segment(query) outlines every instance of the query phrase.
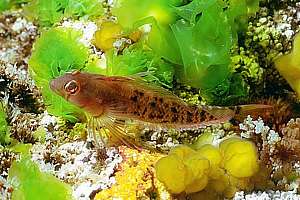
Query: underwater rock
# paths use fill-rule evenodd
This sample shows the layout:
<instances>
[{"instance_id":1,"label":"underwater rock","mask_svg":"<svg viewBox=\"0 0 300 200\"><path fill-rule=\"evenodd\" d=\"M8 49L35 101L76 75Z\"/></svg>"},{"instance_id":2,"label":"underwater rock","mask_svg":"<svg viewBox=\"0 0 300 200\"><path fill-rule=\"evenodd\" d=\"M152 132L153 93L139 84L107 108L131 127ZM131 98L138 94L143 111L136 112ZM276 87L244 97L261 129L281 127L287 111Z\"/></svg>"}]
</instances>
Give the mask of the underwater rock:
<instances>
[{"instance_id":1,"label":"underwater rock","mask_svg":"<svg viewBox=\"0 0 300 200\"><path fill-rule=\"evenodd\" d=\"M295 199L295 200L300 198L300 194L299 196L295 191L273 191L271 190L267 191L262 191L254 192L246 195L244 191L238 192L235 195L233 199L234 200L245 200L243 199L252 200L262 199L265 200L284 200Z\"/></svg>"},{"instance_id":2,"label":"underwater rock","mask_svg":"<svg viewBox=\"0 0 300 200\"><path fill-rule=\"evenodd\" d=\"M8 174L8 170L11 166L12 162L17 159L18 155L19 154L17 154L11 150L3 148L0 148L0 176L4 178L7 178Z\"/></svg>"},{"instance_id":3,"label":"underwater rock","mask_svg":"<svg viewBox=\"0 0 300 200\"><path fill-rule=\"evenodd\" d=\"M300 118L298 118L294 119L296 120L292 119L287 123L286 127L282 129L282 138L280 143L280 147L279 147L282 154L284 154L285 159L290 160L288 159L296 160L300 161Z\"/></svg>"},{"instance_id":4,"label":"underwater rock","mask_svg":"<svg viewBox=\"0 0 300 200\"><path fill-rule=\"evenodd\" d=\"M299 139L298 129L299 123L299 119L293 120L293 119L284 127L278 132L276 132L268 127L264 123L261 119L257 120L253 120L249 117L240 125L241 129L246 132L241 133L242 136L250 137L255 142L257 146L260 159L265 169L264 175L260 176L266 176L266 174L273 183L273 186L269 186L268 189L292 190L298 187L300 173L296 170L298 165L299 159L298 147Z\"/></svg>"},{"instance_id":5,"label":"underwater rock","mask_svg":"<svg viewBox=\"0 0 300 200\"><path fill-rule=\"evenodd\" d=\"M13 188L11 184L4 178L0 175L0 198L4 200L7 200L11 199L11 193L13 192Z\"/></svg>"},{"instance_id":6,"label":"underwater rock","mask_svg":"<svg viewBox=\"0 0 300 200\"><path fill-rule=\"evenodd\" d=\"M14 110L19 110L22 112L40 113L44 110L44 106L40 91L35 86L32 80L29 76L26 70L27 64L26 66L18 67L9 63L1 64L0 60L0 98L4 99L8 105L10 110L14 113Z\"/></svg>"},{"instance_id":7,"label":"underwater rock","mask_svg":"<svg viewBox=\"0 0 300 200\"><path fill-rule=\"evenodd\" d=\"M21 9L16 11L8 11L1 13L0 18L0 61L5 63L9 63L16 66L21 68L23 67L27 68L26 65L28 58L29 54L31 53L31 49L36 36L37 36L37 27L33 23L26 20L22 14Z\"/></svg>"},{"instance_id":8,"label":"underwater rock","mask_svg":"<svg viewBox=\"0 0 300 200\"><path fill-rule=\"evenodd\" d=\"M36 129L38 128L40 119L38 115L31 113L21 113L20 111L18 112L14 112L10 121L11 125L12 123L11 130L11 137L20 142L29 143L34 143L37 141L33 134ZM16 110L14 111L19 111L17 110Z\"/></svg>"},{"instance_id":9,"label":"underwater rock","mask_svg":"<svg viewBox=\"0 0 300 200\"><path fill-rule=\"evenodd\" d=\"M22 16L21 11L6 11L0 17L0 98L6 98L9 104L12 108L17 107L23 112L32 112L36 113L41 112L44 108L40 93L35 86L27 71L27 63L35 37L37 36L37 27L32 24L32 22L29 22Z\"/></svg>"}]
</instances>

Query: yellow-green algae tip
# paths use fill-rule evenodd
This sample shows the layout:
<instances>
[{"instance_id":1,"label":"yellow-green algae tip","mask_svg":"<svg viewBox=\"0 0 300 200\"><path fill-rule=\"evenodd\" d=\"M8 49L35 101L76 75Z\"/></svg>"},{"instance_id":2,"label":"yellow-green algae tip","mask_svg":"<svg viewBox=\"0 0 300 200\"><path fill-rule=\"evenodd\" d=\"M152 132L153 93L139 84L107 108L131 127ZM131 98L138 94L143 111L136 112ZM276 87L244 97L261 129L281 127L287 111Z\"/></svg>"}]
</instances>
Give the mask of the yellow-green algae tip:
<instances>
[{"instance_id":1,"label":"yellow-green algae tip","mask_svg":"<svg viewBox=\"0 0 300 200\"><path fill-rule=\"evenodd\" d=\"M113 48L113 44L117 39L121 38L123 32L122 27L118 24L111 21L106 21L102 22L99 28L95 33L94 37L94 42L95 46L105 52Z\"/></svg>"},{"instance_id":2,"label":"yellow-green algae tip","mask_svg":"<svg viewBox=\"0 0 300 200\"><path fill-rule=\"evenodd\" d=\"M300 97L300 35L299 33L295 36L294 40L293 49L291 53L286 55L281 56L275 60L275 65L280 74L284 77L291 87L297 94L298 98Z\"/></svg>"},{"instance_id":3,"label":"yellow-green algae tip","mask_svg":"<svg viewBox=\"0 0 300 200\"><path fill-rule=\"evenodd\" d=\"M150 153L146 151L142 151L140 152L136 150L125 147L119 150L123 155L125 161L121 164L118 170L115 175L116 182L110 189L103 190L96 195L94 199L97 200L109 200L116 199L121 200L154 199L172 199L170 193L166 189L162 183L157 180L154 170L154 165L156 161L164 156L162 154L154 153Z\"/></svg>"},{"instance_id":4,"label":"yellow-green algae tip","mask_svg":"<svg viewBox=\"0 0 300 200\"><path fill-rule=\"evenodd\" d=\"M213 194L217 194L229 198L233 196L235 192L240 189L244 189L251 186L249 178L253 176L259 169L258 158L255 146L252 142L236 137L231 137L221 142L218 147L208 144L204 144L197 149L193 149L185 145L180 145L171 150L168 156L162 158L157 162L155 166L157 178L163 183L170 192L174 194L187 193L193 193L203 191Z\"/></svg>"}]
</instances>

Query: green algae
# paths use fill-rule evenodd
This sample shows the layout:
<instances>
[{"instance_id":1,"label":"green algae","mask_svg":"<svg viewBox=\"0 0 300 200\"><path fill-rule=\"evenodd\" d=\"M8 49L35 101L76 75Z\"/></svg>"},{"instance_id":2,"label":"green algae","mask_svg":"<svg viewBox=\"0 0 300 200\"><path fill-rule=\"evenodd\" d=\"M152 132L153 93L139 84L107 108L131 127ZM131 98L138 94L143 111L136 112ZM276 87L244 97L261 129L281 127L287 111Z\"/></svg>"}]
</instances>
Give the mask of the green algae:
<instances>
[{"instance_id":1,"label":"green algae","mask_svg":"<svg viewBox=\"0 0 300 200\"><path fill-rule=\"evenodd\" d=\"M32 0L31 2L24 7L24 12L25 16L31 20L36 21L42 26L50 26L55 23L59 21L62 18L64 9L67 5L67 0L50 0L46 1L42 0Z\"/></svg>"},{"instance_id":2,"label":"green algae","mask_svg":"<svg viewBox=\"0 0 300 200\"><path fill-rule=\"evenodd\" d=\"M206 89L200 91L201 96L207 103L215 105L226 105L239 104L249 98L249 86L244 80L242 76L238 73L232 73L222 82L218 84L215 88Z\"/></svg>"},{"instance_id":3,"label":"green algae","mask_svg":"<svg viewBox=\"0 0 300 200\"><path fill-rule=\"evenodd\" d=\"M14 145L9 148L11 150L16 153L18 153L25 157L25 156L29 156L31 152L30 151L32 147L32 144L31 144L18 143Z\"/></svg>"},{"instance_id":4,"label":"green algae","mask_svg":"<svg viewBox=\"0 0 300 200\"><path fill-rule=\"evenodd\" d=\"M85 138L87 137L87 133L86 124L84 123L76 123L72 129L70 130L69 131L67 135L68 135L68 138L72 138L73 140Z\"/></svg>"},{"instance_id":5,"label":"green algae","mask_svg":"<svg viewBox=\"0 0 300 200\"><path fill-rule=\"evenodd\" d=\"M10 1L8 0L1 0L0 5L0 12L1 12L10 8Z\"/></svg>"},{"instance_id":6,"label":"green algae","mask_svg":"<svg viewBox=\"0 0 300 200\"><path fill-rule=\"evenodd\" d=\"M24 12L25 16L34 21L38 22L42 26L50 26L60 21L63 17L76 18L83 17L87 18L96 17L102 15L104 11L102 6L99 1L95 0L37 0L31 0L24 8Z\"/></svg>"},{"instance_id":7,"label":"green algae","mask_svg":"<svg viewBox=\"0 0 300 200\"><path fill-rule=\"evenodd\" d=\"M226 19L226 15L222 11L222 7L216 0L215 2L204 6L198 6L198 9L194 9L188 16L186 11L183 15L181 9L179 14L188 20L189 17L189 21L177 21L177 23L171 26L173 32L180 48L181 57L182 57L183 68L177 75L181 81L197 88L201 88L205 89L214 87L228 76L229 72L228 66L230 61L229 52L233 42L231 32L230 25ZM189 7L182 10L189 10L194 3L185 5ZM198 21L196 19L197 14L200 14L202 11L202 15Z\"/></svg>"},{"instance_id":8,"label":"green algae","mask_svg":"<svg viewBox=\"0 0 300 200\"><path fill-rule=\"evenodd\" d=\"M37 85L41 90L43 98L47 107L48 112L56 116L61 116L70 121L76 121L83 116L83 111L74 105L68 102L62 98L56 95L50 90L49 85L50 80L69 71L82 69L88 71L97 71L96 66L89 65L89 68L85 68L85 64L89 59L89 49L81 43L79 41L81 34L73 29L53 28L42 33L35 43L33 51L29 61L29 67L31 74Z\"/></svg>"},{"instance_id":9,"label":"green algae","mask_svg":"<svg viewBox=\"0 0 300 200\"><path fill-rule=\"evenodd\" d=\"M41 199L46 200L68 200L72 199L71 190L70 186L60 181L56 178L50 174L44 173L40 170L37 164L36 164L28 158L24 157L19 161L14 161L10 169L9 170L9 174L8 179L12 184L14 186L14 190L12 194L12 200L37 200Z\"/></svg>"},{"instance_id":10,"label":"green algae","mask_svg":"<svg viewBox=\"0 0 300 200\"><path fill-rule=\"evenodd\" d=\"M124 75L122 76L135 75L141 73L145 73L144 79L151 82L155 82L161 85L171 88L174 74L174 70L172 65L164 61L151 50L152 49L147 48L142 44L138 44L132 45L124 50L121 55L117 55L117 53L113 50L109 51L106 56L107 60L107 66L105 74L108 75Z\"/></svg>"},{"instance_id":11,"label":"green algae","mask_svg":"<svg viewBox=\"0 0 300 200\"><path fill-rule=\"evenodd\" d=\"M157 21L159 25L167 25L171 23L176 21L176 15L174 11L173 7L181 4L181 0L171 0L173 1L165 0L145 0L141 1L137 0L117 0L114 7L112 9L113 14L118 17L118 22L123 26L129 28L133 28L139 21L151 18L153 18Z\"/></svg>"},{"instance_id":12,"label":"green algae","mask_svg":"<svg viewBox=\"0 0 300 200\"><path fill-rule=\"evenodd\" d=\"M258 10L259 0L248 1L244 0L240 1L233 0L229 1L222 1L214 0L206 1L202 0L184 1L144 1L139 3L135 0L123 0L117 2L116 6L112 9L112 13L117 16L119 24L127 29L135 29L146 24L151 24L151 30L145 39L145 43L159 56L171 63L174 67L176 80L180 82L201 90L201 96L211 103L218 103L227 104L240 98L247 96L249 90L247 84L242 77L237 74L232 70L231 59L231 50L237 42L238 38L238 32L244 29L247 25L248 17L252 15ZM259 72L252 68L249 72L251 76L255 76ZM145 11L144 8L151 8ZM135 12L127 12L132 10Z\"/></svg>"},{"instance_id":13,"label":"green algae","mask_svg":"<svg viewBox=\"0 0 300 200\"><path fill-rule=\"evenodd\" d=\"M10 135L10 131L9 131L10 129L6 120L7 119L7 115L5 109L5 108L1 102L0 103L0 145L4 145L9 144L11 140Z\"/></svg>"},{"instance_id":14,"label":"green algae","mask_svg":"<svg viewBox=\"0 0 300 200\"><path fill-rule=\"evenodd\" d=\"M103 14L104 12L102 5L99 1L95 0L68 0L68 3L66 7L64 12L64 16L69 17L77 17L92 18L97 17Z\"/></svg>"},{"instance_id":15,"label":"green algae","mask_svg":"<svg viewBox=\"0 0 300 200\"><path fill-rule=\"evenodd\" d=\"M36 129L38 130L35 130L32 134L35 141L38 141L42 143L45 143L46 139L46 131L44 127L41 126Z\"/></svg>"},{"instance_id":16,"label":"green algae","mask_svg":"<svg viewBox=\"0 0 300 200\"><path fill-rule=\"evenodd\" d=\"M0 14L3 11L11 9L13 7L20 7L21 4L26 3L31 0L1 0L0 3Z\"/></svg>"}]
</instances>

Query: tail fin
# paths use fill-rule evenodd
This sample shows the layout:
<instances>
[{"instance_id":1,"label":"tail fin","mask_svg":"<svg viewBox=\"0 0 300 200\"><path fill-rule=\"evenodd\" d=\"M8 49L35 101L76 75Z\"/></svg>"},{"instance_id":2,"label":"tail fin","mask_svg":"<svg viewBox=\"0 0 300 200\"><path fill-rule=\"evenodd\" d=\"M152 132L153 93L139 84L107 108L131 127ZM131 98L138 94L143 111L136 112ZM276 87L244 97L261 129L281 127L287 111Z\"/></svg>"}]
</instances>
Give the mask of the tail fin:
<instances>
[{"instance_id":1,"label":"tail fin","mask_svg":"<svg viewBox=\"0 0 300 200\"><path fill-rule=\"evenodd\" d=\"M247 105L234 106L226 107L206 107L202 109L204 109L216 118L219 119L225 119L237 121L241 122L249 115L254 118L256 119L260 116L265 116L266 112L270 112L273 110L273 106L269 105L259 104L251 104Z\"/></svg>"}]
</instances>

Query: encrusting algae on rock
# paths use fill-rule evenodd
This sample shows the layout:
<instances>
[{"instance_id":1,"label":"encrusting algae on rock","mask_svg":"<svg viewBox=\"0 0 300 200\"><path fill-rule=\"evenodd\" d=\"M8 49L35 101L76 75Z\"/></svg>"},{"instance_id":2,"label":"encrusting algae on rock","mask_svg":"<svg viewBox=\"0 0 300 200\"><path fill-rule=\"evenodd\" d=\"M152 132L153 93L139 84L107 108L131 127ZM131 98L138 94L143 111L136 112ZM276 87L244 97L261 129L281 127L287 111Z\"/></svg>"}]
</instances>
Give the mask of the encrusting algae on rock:
<instances>
[{"instance_id":1,"label":"encrusting algae on rock","mask_svg":"<svg viewBox=\"0 0 300 200\"><path fill-rule=\"evenodd\" d=\"M139 151L127 148L120 147L120 152L122 148L123 150L124 162L120 165L118 170L115 174L116 183L109 189L100 191L95 197L95 200L107 200L118 199L122 200L155 199L171 199L170 194L166 190L164 186L158 181L155 174L154 165L163 155L162 154L152 153L151 154L146 151L139 152Z\"/></svg>"}]
</instances>

